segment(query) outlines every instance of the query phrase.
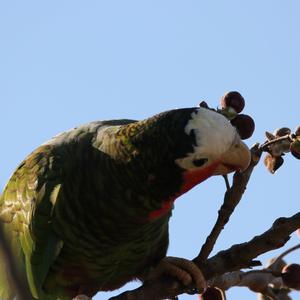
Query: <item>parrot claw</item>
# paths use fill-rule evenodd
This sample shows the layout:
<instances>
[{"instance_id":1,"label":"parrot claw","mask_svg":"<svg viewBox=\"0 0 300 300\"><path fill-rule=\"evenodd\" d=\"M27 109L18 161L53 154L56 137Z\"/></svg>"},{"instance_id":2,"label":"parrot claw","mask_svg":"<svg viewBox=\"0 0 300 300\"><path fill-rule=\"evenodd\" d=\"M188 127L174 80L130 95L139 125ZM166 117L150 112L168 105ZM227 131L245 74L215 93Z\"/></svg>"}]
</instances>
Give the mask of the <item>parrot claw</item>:
<instances>
[{"instance_id":1,"label":"parrot claw","mask_svg":"<svg viewBox=\"0 0 300 300\"><path fill-rule=\"evenodd\" d=\"M150 274L149 279L153 279L158 277L164 274L169 275L178 279L183 285L188 286L194 283L197 289L202 290L206 289L207 285L206 281L203 274L196 264L189 260L183 258L173 257L166 257L161 260L157 266Z\"/></svg>"}]
</instances>

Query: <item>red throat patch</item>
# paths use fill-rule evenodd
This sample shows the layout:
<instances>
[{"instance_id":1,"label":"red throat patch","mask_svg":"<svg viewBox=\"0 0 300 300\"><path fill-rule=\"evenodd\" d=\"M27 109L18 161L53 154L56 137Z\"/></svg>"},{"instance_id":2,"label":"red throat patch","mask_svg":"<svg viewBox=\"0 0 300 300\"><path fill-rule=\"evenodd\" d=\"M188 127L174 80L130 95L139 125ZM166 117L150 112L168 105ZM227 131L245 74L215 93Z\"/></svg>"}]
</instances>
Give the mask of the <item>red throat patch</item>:
<instances>
[{"instance_id":1,"label":"red throat patch","mask_svg":"<svg viewBox=\"0 0 300 300\"><path fill-rule=\"evenodd\" d=\"M202 182L211 176L218 165L218 161L217 163L212 164L205 168L197 169L194 170L184 171L182 175L183 179L183 183L180 189L180 190L175 196L171 197L165 201L163 203L162 207L159 209L151 212L148 216L148 220L152 220L164 215L168 213L172 207L173 206L173 202L180 196L188 191L196 185Z\"/></svg>"}]
</instances>

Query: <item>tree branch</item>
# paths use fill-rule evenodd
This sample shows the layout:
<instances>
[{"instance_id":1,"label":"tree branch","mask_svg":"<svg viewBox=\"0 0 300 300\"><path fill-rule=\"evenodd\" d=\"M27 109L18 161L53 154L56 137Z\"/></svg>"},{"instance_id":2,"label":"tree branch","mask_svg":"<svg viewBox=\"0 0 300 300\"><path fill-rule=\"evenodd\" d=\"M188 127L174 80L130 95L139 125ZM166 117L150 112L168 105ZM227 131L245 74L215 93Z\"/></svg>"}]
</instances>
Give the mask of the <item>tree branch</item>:
<instances>
[{"instance_id":1,"label":"tree branch","mask_svg":"<svg viewBox=\"0 0 300 300\"><path fill-rule=\"evenodd\" d=\"M200 263L206 260L209 255L213 249L216 241L224 227L228 222L232 214L236 207L239 203L246 189L249 180L255 166L256 166L260 159L262 151L257 143L251 149L252 158L249 166L243 173L237 172L234 174L232 187L225 192L223 203L218 213L218 217L216 222L210 234L209 234L198 255L194 260L194 262Z\"/></svg>"},{"instance_id":2,"label":"tree branch","mask_svg":"<svg viewBox=\"0 0 300 300\"><path fill-rule=\"evenodd\" d=\"M275 221L270 229L260 235L245 243L235 245L228 249L220 252L203 263L199 265L204 275L207 280L231 271L239 270L243 268L247 268L253 266L260 265L260 261L253 261L256 257L266 252L282 247L289 239L290 234L297 230L300 226L300 213L298 213L289 218L280 218ZM187 289L182 286L176 281L168 277L163 277L152 282L147 282L140 287L134 290L125 292L115 297L110 298L109 300L159 300L172 298L187 291Z\"/></svg>"}]
</instances>

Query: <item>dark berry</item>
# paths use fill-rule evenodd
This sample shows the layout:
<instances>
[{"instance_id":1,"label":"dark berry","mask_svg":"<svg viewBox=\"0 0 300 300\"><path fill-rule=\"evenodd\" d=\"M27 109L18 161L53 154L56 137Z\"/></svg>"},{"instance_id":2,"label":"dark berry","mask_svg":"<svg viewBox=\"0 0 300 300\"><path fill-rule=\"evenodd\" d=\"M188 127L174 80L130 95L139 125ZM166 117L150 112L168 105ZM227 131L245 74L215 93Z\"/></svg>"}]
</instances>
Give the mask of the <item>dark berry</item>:
<instances>
[{"instance_id":1,"label":"dark berry","mask_svg":"<svg viewBox=\"0 0 300 300\"><path fill-rule=\"evenodd\" d=\"M284 160L281 156L275 157L277 156L272 156L271 154L267 153L264 160L264 163L268 170L273 174L281 167L284 161Z\"/></svg>"},{"instance_id":2,"label":"dark berry","mask_svg":"<svg viewBox=\"0 0 300 300\"><path fill-rule=\"evenodd\" d=\"M293 263L295 264L286 265L282 270L282 274L281 274L283 282L286 286L293 289L300 290L300 265Z\"/></svg>"},{"instance_id":3,"label":"dark berry","mask_svg":"<svg viewBox=\"0 0 300 300\"><path fill-rule=\"evenodd\" d=\"M291 132L290 128L285 127L281 127L283 128L276 129L273 134L276 136L274 137L281 137L287 135L289 135Z\"/></svg>"},{"instance_id":4,"label":"dark berry","mask_svg":"<svg viewBox=\"0 0 300 300\"><path fill-rule=\"evenodd\" d=\"M199 103L199 107L207 108L208 109L209 108L208 104L204 101L202 101Z\"/></svg>"},{"instance_id":5,"label":"dark berry","mask_svg":"<svg viewBox=\"0 0 300 300\"><path fill-rule=\"evenodd\" d=\"M296 139L298 140L293 141L290 145L290 150L292 154L295 158L300 159L300 140Z\"/></svg>"},{"instance_id":6,"label":"dark berry","mask_svg":"<svg viewBox=\"0 0 300 300\"><path fill-rule=\"evenodd\" d=\"M244 108L245 104L245 100L244 99L240 93L236 91L232 91L225 94L225 95L221 97L220 101L220 105L222 109L225 109L229 107L233 108L236 112L236 113L240 113Z\"/></svg>"},{"instance_id":7,"label":"dark berry","mask_svg":"<svg viewBox=\"0 0 300 300\"><path fill-rule=\"evenodd\" d=\"M242 114L238 114L234 119L230 121L233 126L236 127L237 130L242 140L243 139L247 139L251 137L254 131L255 127L255 123L253 119L248 115Z\"/></svg>"},{"instance_id":8,"label":"dark berry","mask_svg":"<svg viewBox=\"0 0 300 300\"><path fill-rule=\"evenodd\" d=\"M206 289L206 290L203 294L199 295L199 300L221 300L223 299L221 291L219 289L212 287L210 287Z\"/></svg>"}]
</instances>

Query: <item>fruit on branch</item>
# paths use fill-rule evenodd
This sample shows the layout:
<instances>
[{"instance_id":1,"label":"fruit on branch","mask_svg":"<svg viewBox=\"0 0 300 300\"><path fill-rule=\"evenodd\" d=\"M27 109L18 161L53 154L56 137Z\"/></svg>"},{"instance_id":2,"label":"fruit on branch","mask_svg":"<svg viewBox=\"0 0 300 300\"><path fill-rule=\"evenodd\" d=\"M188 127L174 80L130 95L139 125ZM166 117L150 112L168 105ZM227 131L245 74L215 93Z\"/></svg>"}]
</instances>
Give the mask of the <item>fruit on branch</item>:
<instances>
[{"instance_id":1,"label":"fruit on branch","mask_svg":"<svg viewBox=\"0 0 300 300\"><path fill-rule=\"evenodd\" d=\"M298 139L294 140L290 145L290 150L292 154L295 158L300 159L300 140Z\"/></svg>"},{"instance_id":2,"label":"fruit on branch","mask_svg":"<svg viewBox=\"0 0 300 300\"><path fill-rule=\"evenodd\" d=\"M220 105L222 109L224 109L229 108L229 107L234 109L236 113L240 113L244 108L245 104L245 100L244 99L240 93L236 91L232 91L225 94L225 95L221 97L220 101Z\"/></svg>"},{"instance_id":3,"label":"fruit on branch","mask_svg":"<svg viewBox=\"0 0 300 300\"><path fill-rule=\"evenodd\" d=\"M290 152L290 147L291 141L288 139L284 139L282 140L278 140L272 144L268 146L268 152L273 156L278 157L286 153ZM269 141L271 141L280 138L268 132L267 132L265 133L268 140Z\"/></svg>"},{"instance_id":4,"label":"fruit on branch","mask_svg":"<svg viewBox=\"0 0 300 300\"><path fill-rule=\"evenodd\" d=\"M206 289L206 290L203 294L199 295L199 300L223 300L222 293L219 289L212 287L210 287Z\"/></svg>"},{"instance_id":5,"label":"fruit on branch","mask_svg":"<svg viewBox=\"0 0 300 300\"><path fill-rule=\"evenodd\" d=\"M283 156L272 156L271 154L267 153L264 159L264 163L267 169L273 174L281 167L284 161L285 160L281 157Z\"/></svg>"},{"instance_id":6,"label":"fruit on branch","mask_svg":"<svg viewBox=\"0 0 300 300\"><path fill-rule=\"evenodd\" d=\"M255 127L255 123L253 119L248 115L244 114L238 114L234 119L230 121L233 126L236 127L237 130L242 140L243 139L247 139L251 137L254 131Z\"/></svg>"},{"instance_id":7,"label":"fruit on branch","mask_svg":"<svg viewBox=\"0 0 300 300\"><path fill-rule=\"evenodd\" d=\"M209 108L208 104L204 101L202 101L199 103L199 107L201 107L209 109Z\"/></svg>"},{"instance_id":8,"label":"fruit on branch","mask_svg":"<svg viewBox=\"0 0 300 300\"><path fill-rule=\"evenodd\" d=\"M290 146L291 142L289 138L285 138L287 139L278 140L268 146L268 151L272 156L277 157L281 156L285 153L291 152L290 151ZM276 129L273 134L267 131L266 130L265 134L268 141L272 141L280 138L285 136L289 136L291 134L291 130L290 129L286 127L281 127L283 128Z\"/></svg>"},{"instance_id":9,"label":"fruit on branch","mask_svg":"<svg viewBox=\"0 0 300 300\"><path fill-rule=\"evenodd\" d=\"M281 127L283 128L276 129L273 134L274 134L275 137L281 137L287 135L289 135L291 132L290 128L285 127Z\"/></svg>"},{"instance_id":10,"label":"fruit on branch","mask_svg":"<svg viewBox=\"0 0 300 300\"><path fill-rule=\"evenodd\" d=\"M277 137L280 137L291 134L291 129L286 127L282 127L282 128L277 129L274 131L274 135Z\"/></svg>"},{"instance_id":11,"label":"fruit on branch","mask_svg":"<svg viewBox=\"0 0 300 300\"><path fill-rule=\"evenodd\" d=\"M293 264L286 265L282 270L282 274L281 274L283 282L286 286L293 289L300 290L300 265L298 264L293 263Z\"/></svg>"},{"instance_id":12,"label":"fruit on branch","mask_svg":"<svg viewBox=\"0 0 300 300\"><path fill-rule=\"evenodd\" d=\"M268 290L266 295L260 294L259 292L257 300L268 300L272 299L281 300L293 300L288 294L290 291L286 289L277 289L270 287L269 286L269 290ZM273 296L276 295L276 298L269 298L271 292Z\"/></svg>"},{"instance_id":13,"label":"fruit on branch","mask_svg":"<svg viewBox=\"0 0 300 300\"><path fill-rule=\"evenodd\" d=\"M295 158L300 159L300 137L295 134L291 134L290 128L282 127L283 128L276 129L273 134L267 131L266 133L267 141L266 143L268 146L266 150L269 153L265 156L264 163L268 170L273 174L274 174L277 169L282 165L284 161L282 156L286 153L291 152ZM299 133L300 127L295 130Z\"/></svg>"},{"instance_id":14,"label":"fruit on branch","mask_svg":"<svg viewBox=\"0 0 300 300\"><path fill-rule=\"evenodd\" d=\"M274 257L274 258L269 259L266 265L266 269L268 269L277 272L281 272L285 265L286 267L287 263L281 258Z\"/></svg>"}]
</instances>

